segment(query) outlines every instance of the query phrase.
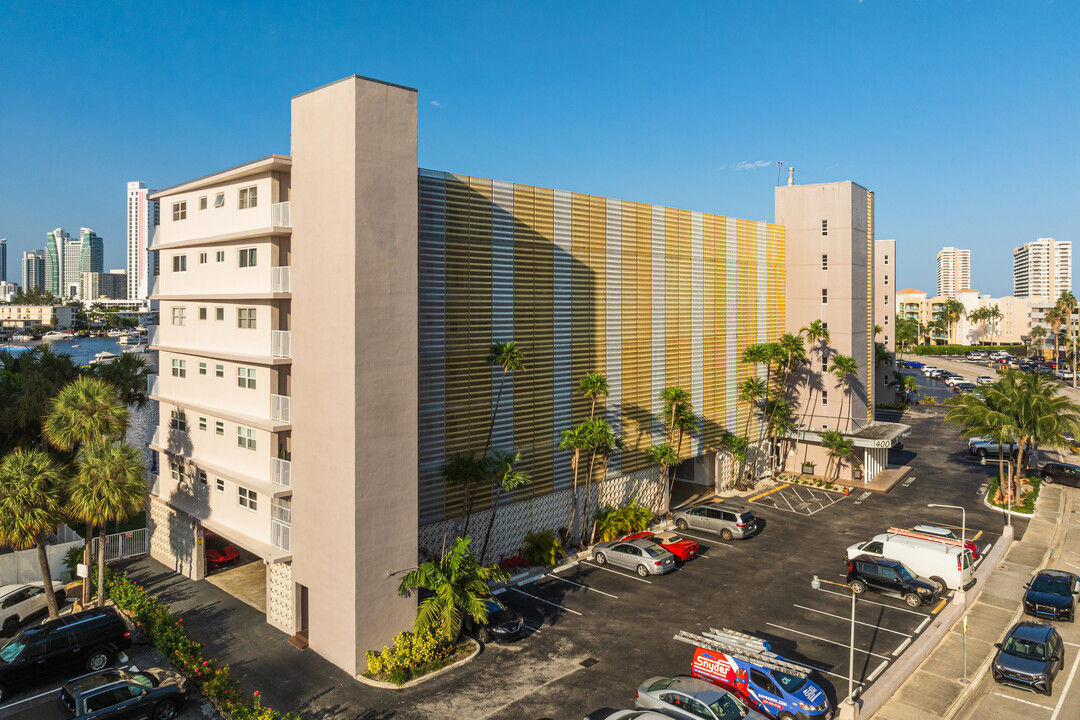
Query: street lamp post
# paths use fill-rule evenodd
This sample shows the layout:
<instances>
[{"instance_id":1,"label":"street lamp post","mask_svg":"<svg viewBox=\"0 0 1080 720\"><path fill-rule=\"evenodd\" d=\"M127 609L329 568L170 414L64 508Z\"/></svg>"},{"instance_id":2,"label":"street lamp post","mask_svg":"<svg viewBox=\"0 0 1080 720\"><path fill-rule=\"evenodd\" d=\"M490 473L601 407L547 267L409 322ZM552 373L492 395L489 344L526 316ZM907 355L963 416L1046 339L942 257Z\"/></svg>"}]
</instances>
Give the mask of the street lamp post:
<instances>
[{"instance_id":1,"label":"street lamp post","mask_svg":"<svg viewBox=\"0 0 1080 720\"><path fill-rule=\"evenodd\" d=\"M958 567L959 582L957 592L959 594L965 592L963 578L963 561L966 556L966 509L961 506L932 503L928 503L928 507L948 508L953 509L960 509L962 512L961 557Z\"/></svg>"},{"instance_id":2,"label":"street lamp post","mask_svg":"<svg viewBox=\"0 0 1080 720\"><path fill-rule=\"evenodd\" d=\"M851 585L821 579L815 574L811 582L811 587L816 590L820 589L822 583L847 588L851 593L851 623L849 657L848 694L845 702L848 706L849 717L856 718L856 710L853 683L854 661L855 628L856 624L855 613L856 593Z\"/></svg>"}]
</instances>

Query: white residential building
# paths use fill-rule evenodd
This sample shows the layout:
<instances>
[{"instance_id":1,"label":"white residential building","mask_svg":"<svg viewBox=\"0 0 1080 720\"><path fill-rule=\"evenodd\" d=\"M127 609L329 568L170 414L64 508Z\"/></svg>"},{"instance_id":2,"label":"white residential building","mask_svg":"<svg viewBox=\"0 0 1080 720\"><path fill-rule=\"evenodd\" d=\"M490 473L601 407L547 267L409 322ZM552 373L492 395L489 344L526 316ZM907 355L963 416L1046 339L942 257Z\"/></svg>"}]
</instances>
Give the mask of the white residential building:
<instances>
[{"instance_id":1,"label":"white residential building","mask_svg":"<svg viewBox=\"0 0 1080 720\"><path fill-rule=\"evenodd\" d=\"M1013 253L1014 269L1014 281L1013 296L1018 297L1045 297L1054 302L1065 290L1071 290L1071 241L1057 241L1052 238L1040 238L1014 249Z\"/></svg>"},{"instance_id":2,"label":"white residential building","mask_svg":"<svg viewBox=\"0 0 1080 720\"><path fill-rule=\"evenodd\" d=\"M951 247L946 247L937 253L937 295L941 297L955 298L958 291L970 288L970 250Z\"/></svg>"},{"instance_id":3,"label":"white residential building","mask_svg":"<svg viewBox=\"0 0 1080 720\"><path fill-rule=\"evenodd\" d=\"M151 192L144 183L135 181L127 183L127 298L131 300L145 301L149 293L149 282L158 272L157 254L150 250L152 232L159 222L159 202L150 197Z\"/></svg>"}]
</instances>

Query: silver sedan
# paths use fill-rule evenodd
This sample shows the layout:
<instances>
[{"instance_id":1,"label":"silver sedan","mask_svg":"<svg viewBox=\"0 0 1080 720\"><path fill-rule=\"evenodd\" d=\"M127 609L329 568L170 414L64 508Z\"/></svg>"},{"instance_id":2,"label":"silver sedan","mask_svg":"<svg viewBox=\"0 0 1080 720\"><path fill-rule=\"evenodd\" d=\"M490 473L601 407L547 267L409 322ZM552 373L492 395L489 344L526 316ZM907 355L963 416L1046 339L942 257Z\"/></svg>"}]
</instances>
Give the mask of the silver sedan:
<instances>
[{"instance_id":1,"label":"silver sedan","mask_svg":"<svg viewBox=\"0 0 1080 720\"><path fill-rule=\"evenodd\" d=\"M648 679L639 686L635 708L657 710L670 717L688 720L768 720L765 716L755 711L733 695L719 687L698 679L686 677L668 678L659 676Z\"/></svg>"},{"instance_id":2,"label":"silver sedan","mask_svg":"<svg viewBox=\"0 0 1080 720\"><path fill-rule=\"evenodd\" d=\"M645 539L597 543L592 554L596 562L601 565L610 564L636 571L642 578L651 574L663 574L676 569L675 556L670 552Z\"/></svg>"}]
</instances>

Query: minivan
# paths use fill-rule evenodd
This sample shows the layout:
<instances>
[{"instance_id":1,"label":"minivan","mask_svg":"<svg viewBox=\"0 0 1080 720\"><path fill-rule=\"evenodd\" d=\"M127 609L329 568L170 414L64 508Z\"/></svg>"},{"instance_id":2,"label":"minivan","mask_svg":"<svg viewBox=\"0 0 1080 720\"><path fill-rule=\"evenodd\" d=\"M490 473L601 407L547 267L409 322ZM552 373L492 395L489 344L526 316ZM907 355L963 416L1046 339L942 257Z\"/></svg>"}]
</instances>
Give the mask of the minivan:
<instances>
[{"instance_id":1,"label":"minivan","mask_svg":"<svg viewBox=\"0 0 1080 720\"><path fill-rule=\"evenodd\" d=\"M875 535L870 541L853 545L847 549L846 560L862 554L900 561L918 575L932 580L940 593L946 588L957 590L967 589L974 584L974 573L972 556L970 550L938 542L888 533Z\"/></svg>"},{"instance_id":2,"label":"minivan","mask_svg":"<svg viewBox=\"0 0 1080 720\"><path fill-rule=\"evenodd\" d=\"M724 540L741 539L748 537L757 529L757 520L748 508L733 503L721 502L712 502L699 505L674 513L675 524L681 531L690 528L703 530L719 534Z\"/></svg>"},{"instance_id":3,"label":"minivan","mask_svg":"<svg viewBox=\"0 0 1080 720\"><path fill-rule=\"evenodd\" d=\"M22 631L0 648L0 702L6 700L14 689L50 676L61 670L80 665L88 671L96 671L105 668L117 654L131 647L130 632L114 608L106 607L69 614Z\"/></svg>"}]
</instances>

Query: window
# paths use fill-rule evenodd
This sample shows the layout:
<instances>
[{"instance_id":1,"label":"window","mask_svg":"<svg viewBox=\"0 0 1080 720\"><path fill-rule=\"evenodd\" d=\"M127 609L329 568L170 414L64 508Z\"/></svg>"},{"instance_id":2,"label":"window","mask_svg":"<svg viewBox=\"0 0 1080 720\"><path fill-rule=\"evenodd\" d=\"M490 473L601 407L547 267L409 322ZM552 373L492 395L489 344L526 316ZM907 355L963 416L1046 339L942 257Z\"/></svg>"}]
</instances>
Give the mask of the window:
<instances>
[{"instance_id":1,"label":"window","mask_svg":"<svg viewBox=\"0 0 1080 720\"><path fill-rule=\"evenodd\" d=\"M253 208L257 206L257 186L253 186L240 189L238 193L238 209L244 209Z\"/></svg>"},{"instance_id":2,"label":"window","mask_svg":"<svg viewBox=\"0 0 1080 720\"><path fill-rule=\"evenodd\" d=\"M183 472L182 463L178 460L170 460L170 476L173 481L177 483L183 483Z\"/></svg>"},{"instance_id":3,"label":"window","mask_svg":"<svg viewBox=\"0 0 1080 720\"><path fill-rule=\"evenodd\" d=\"M237 367L237 381L238 387L246 389L256 389L256 370L252 368Z\"/></svg>"},{"instance_id":4,"label":"window","mask_svg":"<svg viewBox=\"0 0 1080 720\"><path fill-rule=\"evenodd\" d=\"M256 248L246 248L238 250L238 264L240 268L256 266Z\"/></svg>"},{"instance_id":5,"label":"window","mask_svg":"<svg viewBox=\"0 0 1080 720\"><path fill-rule=\"evenodd\" d=\"M257 492L242 487L238 487L238 504L241 506L253 511L257 511Z\"/></svg>"},{"instance_id":6,"label":"window","mask_svg":"<svg viewBox=\"0 0 1080 720\"><path fill-rule=\"evenodd\" d=\"M176 359L171 359L171 373L173 377L186 378L186 360Z\"/></svg>"},{"instance_id":7,"label":"window","mask_svg":"<svg viewBox=\"0 0 1080 720\"><path fill-rule=\"evenodd\" d=\"M221 263L225 261L225 251L217 251L215 256L216 262Z\"/></svg>"},{"instance_id":8,"label":"window","mask_svg":"<svg viewBox=\"0 0 1080 720\"><path fill-rule=\"evenodd\" d=\"M237 323L238 328L251 329L256 329L256 308L237 308L238 325Z\"/></svg>"},{"instance_id":9,"label":"window","mask_svg":"<svg viewBox=\"0 0 1080 720\"><path fill-rule=\"evenodd\" d=\"M199 375L207 375L207 366L205 362L198 362L198 371Z\"/></svg>"},{"instance_id":10,"label":"window","mask_svg":"<svg viewBox=\"0 0 1080 720\"><path fill-rule=\"evenodd\" d=\"M889 263L889 257L888 255L884 255L884 265L888 265Z\"/></svg>"},{"instance_id":11,"label":"window","mask_svg":"<svg viewBox=\"0 0 1080 720\"><path fill-rule=\"evenodd\" d=\"M822 323L822 327L827 333L828 329L828 323L823 321Z\"/></svg>"},{"instance_id":12,"label":"window","mask_svg":"<svg viewBox=\"0 0 1080 720\"><path fill-rule=\"evenodd\" d=\"M172 307L172 324L181 326L185 325L186 315L186 307Z\"/></svg>"},{"instance_id":13,"label":"window","mask_svg":"<svg viewBox=\"0 0 1080 720\"><path fill-rule=\"evenodd\" d=\"M186 201L173 203L172 208L172 217L173 221L177 221L186 219Z\"/></svg>"},{"instance_id":14,"label":"window","mask_svg":"<svg viewBox=\"0 0 1080 720\"><path fill-rule=\"evenodd\" d=\"M828 290L824 288L821 291L821 304L828 304Z\"/></svg>"},{"instance_id":15,"label":"window","mask_svg":"<svg viewBox=\"0 0 1080 720\"><path fill-rule=\"evenodd\" d=\"M215 364L215 376L218 378L224 378L224 366L221 364Z\"/></svg>"},{"instance_id":16,"label":"window","mask_svg":"<svg viewBox=\"0 0 1080 720\"><path fill-rule=\"evenodd\" d=\"M206 196L201 196L198 200L198 204L199 210L203 210L207 209L207 204L208 204Z\"/></svg>"},{"instance_id":17,"label":"window","mask_svg":"<svg viewBox=\"0 0 1080 720\"><path fill-rule=\"evenodd\" d=\"M199 320L207 320L207 316L208 316L206 307L199 307Z\"/></svg>"},{"instance_id":18,"label":"window","mask_svg":"<svg viewBox=\"0 0 1080 720\"><path fill-rule=\"evenodd\" d=\"M889 284L889 277L890 276L886 275L884 277L884 284L887 285Z\"/></svg>"},{"instance_id":19,"label":"window","mask_svg":"<svg viewBox=\"0 0 1080 720\"><path fill-rule=\"evenodd\" d=\"M222 436L224 435L224 425L222 421L215 421L215 430L217 435Z\"/></svg>"},{"instance_id":20,"label":"window","mask_svg":"<svg viewBox=\"0 0 1080 720\"><path fill-rule=\"evenodd\" d=\"M821 407L828 407L828 391L821 391Z\"/></svg>"},{"instance_id":21,"label":"window","mask_svg":"<svg viewBox=\"0 0 1080 720\"><path fill-rule=\"evenodd\" d=\"M827 357L822 359L821 371L823 374L829 372L829 366Z\"/></svg>"},{"instance_id":22,"label":"window","mask_svg":"<svg viewBox=\"0 0 1080 720\"><path fill-rule=\"evenodd\" d=\"M223 479L219 478L216 481L216 489L220 492L224 492L225 488L225 483Z\"/></svg>"},{"instance_id":23,"label":"window","mask_svg":"<svg viewBox=\"0 0 1080 720\"><path fill-rule=\"evenodd\" d=\"M821 270L828 270L828 254L821 254Z\"/></svg>"},{"instance_id":24,"label":"window","mask_svg":"<svg viewBox=\"0 0 1080 720\"><path fill-rule=\"evenodd\" d=\"M823 219L821 222L821 236L828 236L828 221Z\"/></svg>"},{"instance_id":25,"label":"window","mask_svg":"<svg viewBox=\"0 0 1080 720\"><path fill-rule=\"evenodd\" d=\"M886 315L884 317L884 325L887 326L889 325L889 317L890 316Z\"/></svg>"},{"instance_id":26,"label":"window","mask_svg":"<svg viewBox=\"0 0 1080 720\"><path fill-rule=\"evenodd\" d=\"M207 473L203 470L198 470L198 480L201 485L207 485Z\"/></svg>"},{"instance_id":27,"label":"window","mask_svg":"<svg viewBox=\"0 0 1080 720\"><path fill-rule=\"evenodd\" d=\"M238 434L237 443L239 447L250 450L256 450L256 437L254 429L237 426Z\"/></svg>"},{"instance_id":28,"label":"window","mask_svg":"<svg viewBox=\"0 0 1080 720\"><path fill-rule=\"evenodd\" d=\"M889 297L886 293L884 296L884 300L883 304L886 306L888 306L888 301L889 303L888 297Z\"/></svg>"},{"instance_id":29,"label":"window","mask_svg":"<svg viewBox=\"0 0 1080 720\"><path fill-rule=\"evenodd\" d=\"M224 320L224 307L215 307L215 320L220 321Z\"/></svg>"},{"instance_id":30,"label":"window","mask_svg":"<svg viewBox=\"0 0 1080 720\"><path fill-rule=\"evenodd\" d=\"M198 427L200 431L206 431L207 427L207 419L204 417L199 417L198 422Z\"/></svg>"},{"instance_id":31,"label":"window","mask_svg":"<svg viewBox=\"0 0 1080 720\"><path fill-rule=\"evenodd\" d=\"M224 206L225 198L225 193L218 193L215 195L214 208L220 208Z\"/></svg>"},{"instance_id":32,"label":"window","mask_svg":"<svg viewBox=\"0 0 1080 720\"><path fill-rule=\"evenodd\" d=\"M172 256L172 272L186 272L186 255L180 254Z\"/></svg>"},{"instance_id":33,"label":"window","mask_svg":"<svg viewBox=\"0 0 1080 720\"><path fill-rule=\"evenodd\" d=\"M185 412L181 410L171 410L170 427L175 430L182 432L186 432L187 428Z\"/></svg>"},{"instance_id":34,"label":"window","mask_svg":"<svg viewBox=\"0 0 1080 720\"><path fill-rule=\"evenodd\" d=\"M208 252L199 252L199 264L206 264L208 261Z\"/></svg>"}]
</instances>

